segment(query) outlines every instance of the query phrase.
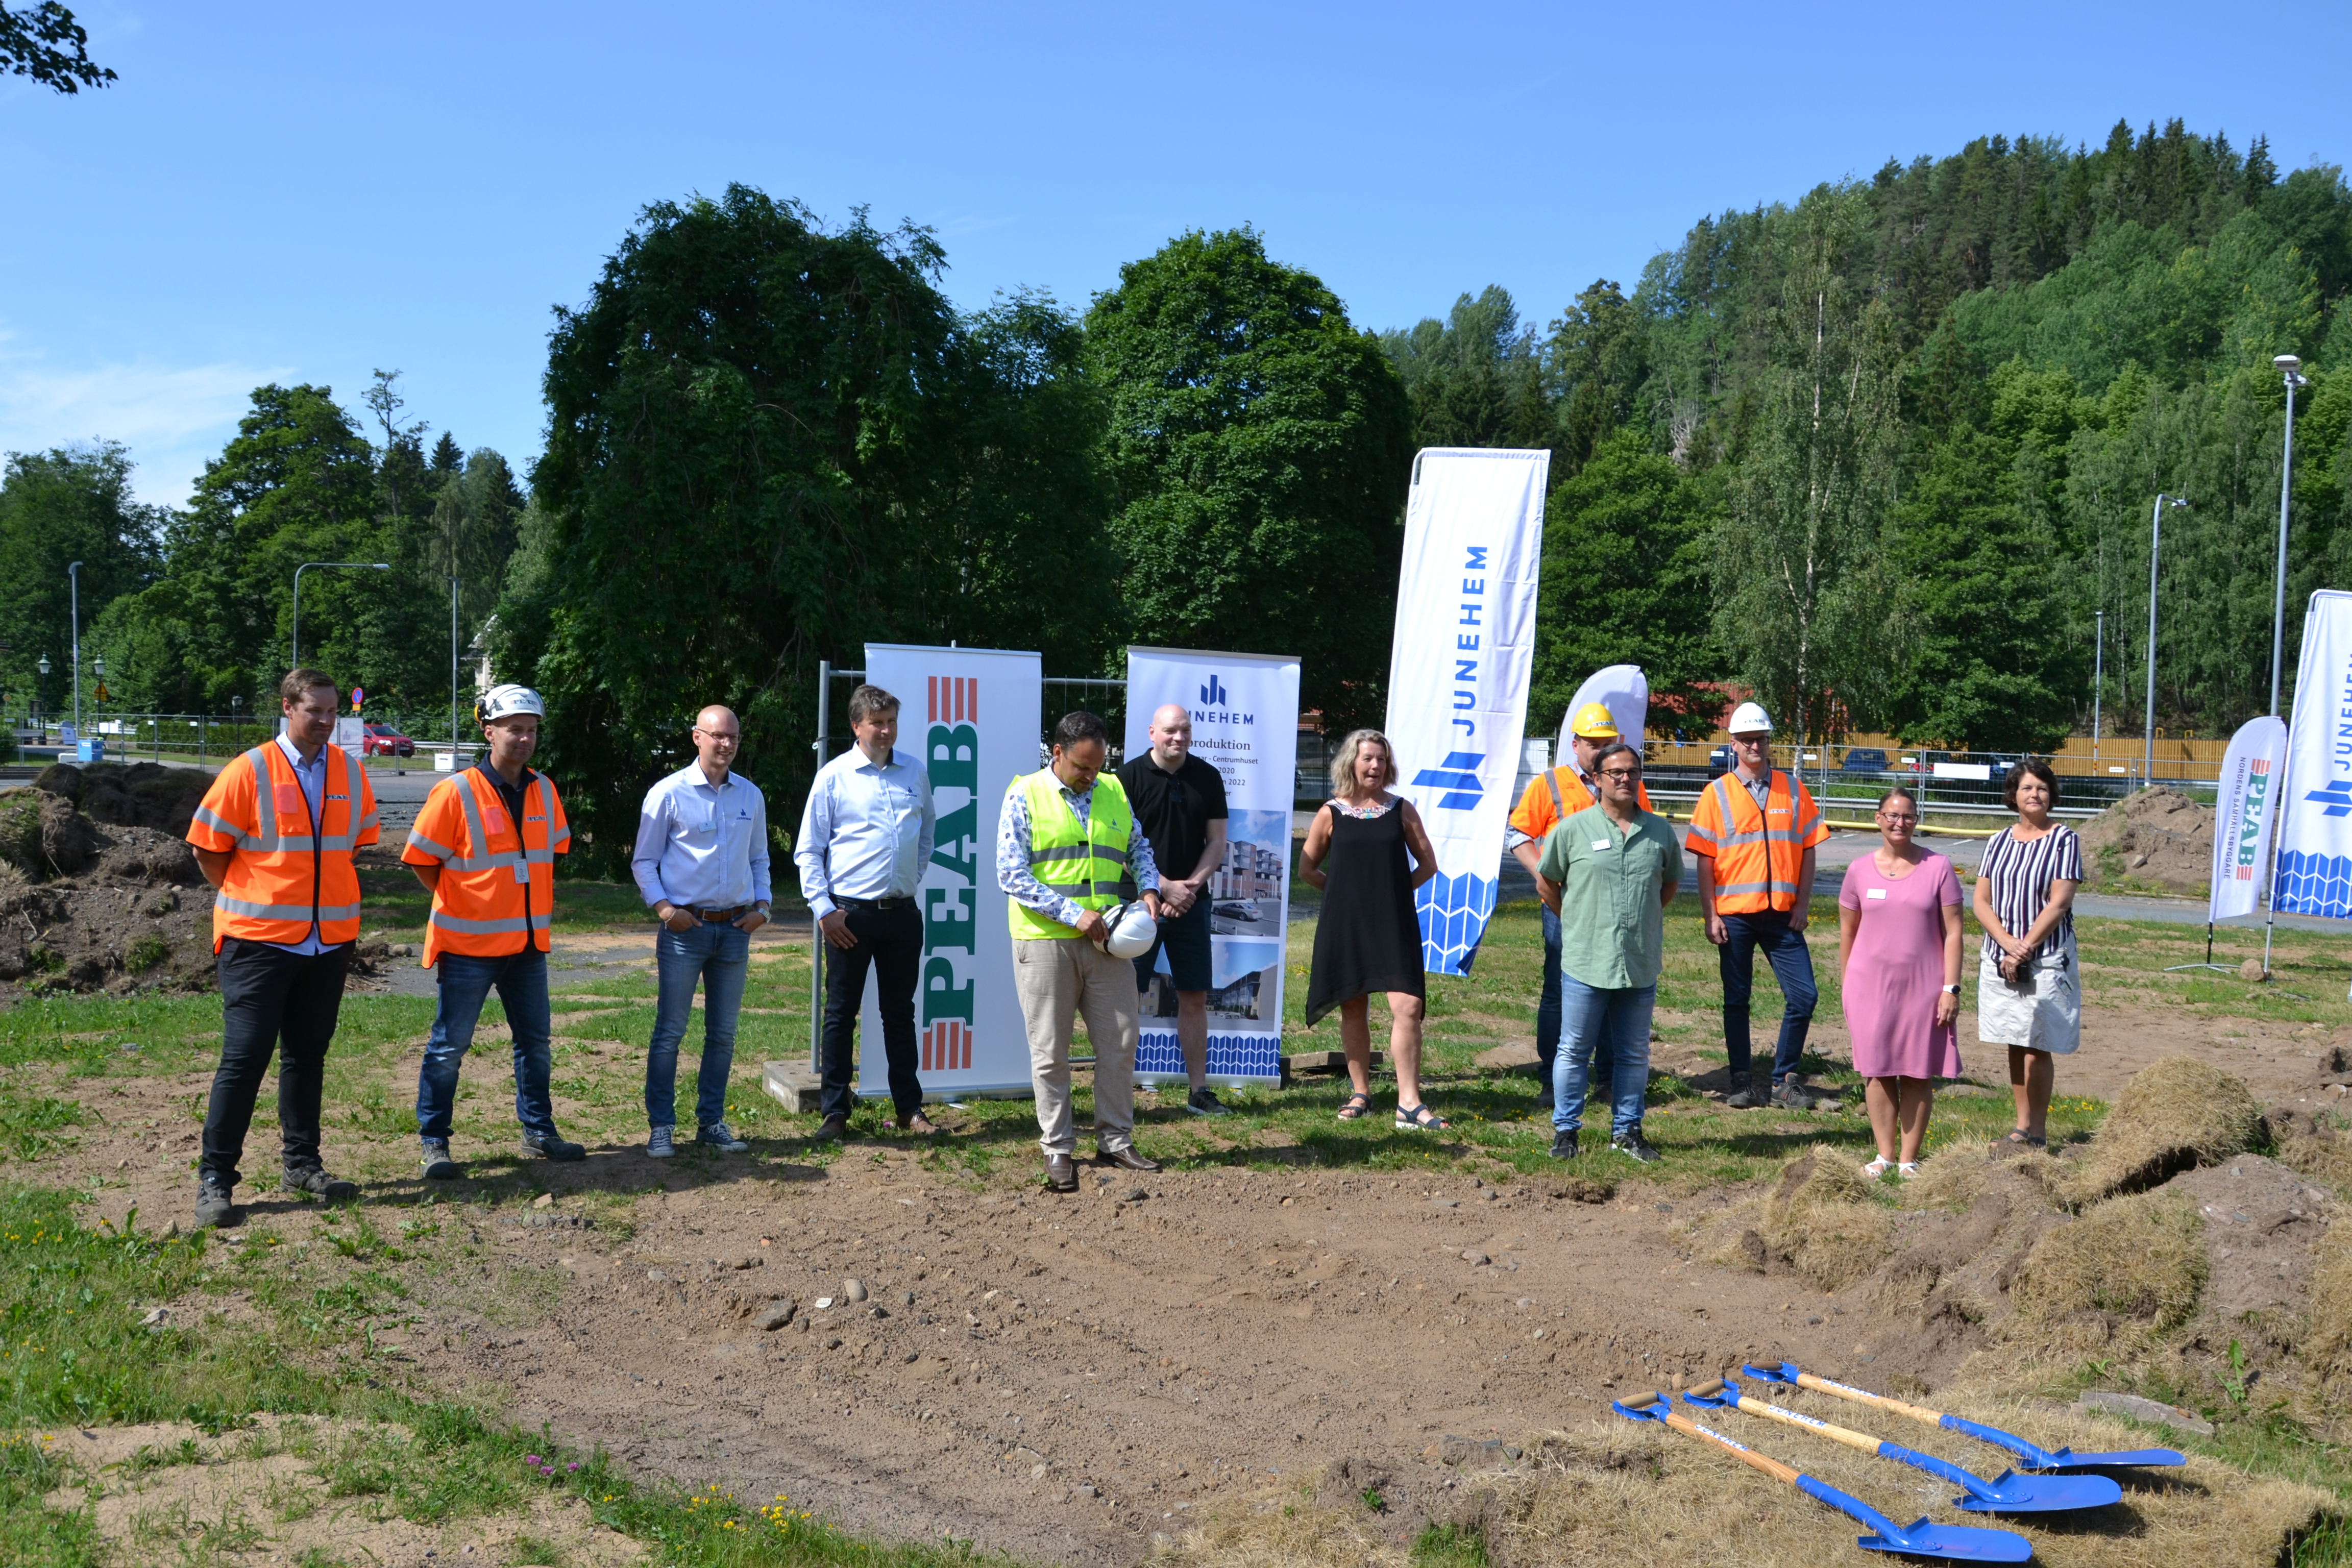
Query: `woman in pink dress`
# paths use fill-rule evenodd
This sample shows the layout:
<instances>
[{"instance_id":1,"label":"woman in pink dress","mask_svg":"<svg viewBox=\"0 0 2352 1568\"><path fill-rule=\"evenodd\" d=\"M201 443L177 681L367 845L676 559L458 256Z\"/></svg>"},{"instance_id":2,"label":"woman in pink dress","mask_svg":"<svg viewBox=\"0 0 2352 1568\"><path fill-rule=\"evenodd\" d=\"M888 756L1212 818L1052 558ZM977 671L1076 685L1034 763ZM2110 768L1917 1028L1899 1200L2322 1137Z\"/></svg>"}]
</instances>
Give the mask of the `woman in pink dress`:
<instances>
[{"instance_id":1,"label":"woman in pink dress","mask_svg":"<svg viewBox=\"0 0 2352 1568\"><path fill-rule=\"evenodd\" d=\"M1865 1098L1878 1157L1861 1169L1874 1180L1894 1168L1906 1180L1916 1175L1937 1078L1958 1078L1961 1068L1955 1031L1962 945L1961 895L1954 868L1945 856L1924 852L1913 842L1920 814L1915 798L1900 788L1886 792L1876 807L1881 846L1849 867L1840 896L1842 995L1855 1070L1865 1079Z\"/></svg>"}]
</instances>

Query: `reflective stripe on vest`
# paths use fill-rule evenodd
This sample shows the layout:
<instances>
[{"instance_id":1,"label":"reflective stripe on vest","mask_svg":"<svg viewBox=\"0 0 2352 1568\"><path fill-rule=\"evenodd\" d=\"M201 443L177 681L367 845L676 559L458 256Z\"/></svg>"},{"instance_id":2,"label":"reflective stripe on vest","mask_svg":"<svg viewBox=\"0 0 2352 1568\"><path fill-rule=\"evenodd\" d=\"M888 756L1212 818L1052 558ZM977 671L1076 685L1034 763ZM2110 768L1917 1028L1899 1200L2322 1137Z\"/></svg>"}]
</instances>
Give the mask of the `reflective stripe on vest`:
<instances>
[{"instance_id":1,"label":"reflective stripe on vest","mask_svg":"<svg viewBox=\"0 0 2352 1568\"><path fill-rule=\"evenodd\" d=\"M234 841L234 852L213 906L215 949L228 937L289 946L301 944L316 931L320 942L331 947L357 940L361 910L360 890L351 856L362 825L373 819L359 810L363 784L345 752L327 747L322 793L315 823L298 775L274 742L251 749L227 766L250 771L255 805L251 826L229 822L217 812L200 805L195 819ZM279 821L278 789L282 784L299 803L300 830L290 831Z\"/></svg>"},{"instance_id":2,"label":"reflective stripe on vest","mask_svg":"<svg viewBox=\"0 0 2352 1568\"><path fill-rule=\"evenodd\" d=\"M1797 799L1786 775L1776 770L1770 776L1766 804L1760 807L1733 773L1721 775L1707 787L1717 793L1717 817L1727 828L1716 840L1714 890L1718 912L1738 914L1792 910L1797 900L1804 834L1797 819ZM1753 827L1738 827L1742 806L1757 819ZM1784 826L1773 826L1776 805Z\"/></svg>"},{"instance_id":3,"label":"reflective stripe on vest","mask_svg":"<svg viewBox=\"0 0 2352 1568\"><path fill-rule=\"evenodd\" d=\"M493 848L482 806L481 792L495 787L475 768L439 786L456 790L467 839L462 848L440 845L412 829L409 842L442 861L442 869L430 914L424 963L430 967L444 952L478 957L500 957L533 948L548 952L551 921L553 844L557 805L551 782L541 773L525 795L524 820L509 822L516 848ZM530 824L538 821L542 844L530 844ZM519 934L526 939L519 950L510 939ZM499 801L500 816L510 816ZM530 816L534 802L540 815Z\"/></svg>"},{"instance_id":4,"label":"reflective stripe on vest","mask_svg":"<svg viewBox=\"0 0 2352 1568\"><path fill-rule=\"evenodd\" d=\"M1082 824L1050 767L1015 780L1011 789L1020 791L1027 807L1031 832L1030 869L1040 884L1087 909L1108 910L1118 904L1129 859L1128 849L1133 821L1131 808L1115 775L1102 773L1094 784L1087 819ZM1058 939L1075 935L1072 928L1007 899L1012 934L1021 940Z\"/></svg>"}]
</instances>

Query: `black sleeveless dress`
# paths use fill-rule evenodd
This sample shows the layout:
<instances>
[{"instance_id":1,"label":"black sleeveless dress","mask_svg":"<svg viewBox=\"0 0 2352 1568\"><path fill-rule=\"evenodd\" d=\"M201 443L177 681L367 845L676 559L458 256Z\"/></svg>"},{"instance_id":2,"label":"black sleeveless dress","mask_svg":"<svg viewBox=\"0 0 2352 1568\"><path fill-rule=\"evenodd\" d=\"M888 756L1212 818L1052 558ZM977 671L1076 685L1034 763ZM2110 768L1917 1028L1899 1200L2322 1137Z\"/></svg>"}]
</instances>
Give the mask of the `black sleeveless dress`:
<instances>
[{"instance_id":1,"label":"black sleeveless dress","mask_svg":"<svg viewBox=\"0 0 2352 1568\"><path fill-rule=\"evenodd\" d=\"M1423 950L1412 881L1412 866L1402 829L1403 805L1401 800L1377 817L1360 818L1340 812L1332 802L1323 807L1331 818L1331 838L1323 866L1327 879L1312 956L1304 1020L1310 1027L1343 1002L1375 993L1399 992L1424 997Z\"/></svg>"}]
</instances>

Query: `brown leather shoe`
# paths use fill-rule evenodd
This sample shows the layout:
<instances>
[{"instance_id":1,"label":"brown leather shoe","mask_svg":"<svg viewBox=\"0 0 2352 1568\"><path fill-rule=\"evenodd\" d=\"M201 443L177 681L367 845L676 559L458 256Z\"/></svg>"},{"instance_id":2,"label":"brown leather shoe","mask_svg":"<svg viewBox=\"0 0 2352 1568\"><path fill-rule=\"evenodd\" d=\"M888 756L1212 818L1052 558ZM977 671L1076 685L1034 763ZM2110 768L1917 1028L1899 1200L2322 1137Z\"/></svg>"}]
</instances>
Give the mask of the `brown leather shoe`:
<instances>
[{"instance_id":1,"label":"brown leather shoe","mask_svg":"<svg viewBox=\"0 0 2352 1568\"><path fill-rule=\"evenodd\" d=\"M1140 1173L1157 1173L1160 1168L1160 1163L1141 1155L1132 1145L1117 1150L1105 1149L1098 1151L1097 1163L1111 1164L1129 1171Z\"/></svg>"},{"instance_id":2,"label":"brown leather shoe","mask_svg":"<svg viewBox=\"0 0 2352 1568\"><path fill-rule=\"evenodd\" d=\"M1048 1154L1045 1159L1045 1176L1047 1187L1057 1192L1074 1192L1077 1190L1078 1181L1073 1158L1065 1154Z\"/></svg>"},{"instance_id":3,"label":"brown leather shoe","mask_svg":"<svg viewBox=\"0 0 2352 1568\"><path fill-rule=\"evenodd\" d=\"M898 1120L898 1130L921 1136L929 1136L937 1133L940 1130L920 1110L919 1110Z\"/></svg>"}]
</instances>

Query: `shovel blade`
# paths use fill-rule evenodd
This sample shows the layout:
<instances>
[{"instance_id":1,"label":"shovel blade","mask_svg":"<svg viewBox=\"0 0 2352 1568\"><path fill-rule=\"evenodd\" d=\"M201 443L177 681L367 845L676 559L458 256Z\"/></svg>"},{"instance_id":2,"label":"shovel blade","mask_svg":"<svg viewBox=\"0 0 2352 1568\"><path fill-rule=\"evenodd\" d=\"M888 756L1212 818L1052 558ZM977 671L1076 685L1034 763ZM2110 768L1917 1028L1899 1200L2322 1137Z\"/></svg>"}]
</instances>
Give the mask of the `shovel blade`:
<instances>
[{"instance_id":1,"label":"shovel blade","mask_svg":"<svg viewBox=\"0 0 2352 1568\"><path fill-rule=\"evenodd\" d=\"M1965 1526L1937 1525L1924 1516L1907 1526L1858 1538L1857 1544L1863 1550L1968 1562L1994 1563L2022 1563L2030 1560L2033 1552L2030 1542L2013 1532Z\"/></svg>"},{"instance_id":2,"label":"shovel blade","mask_svg":"<svg viewBox=\"0 0 2352 1568\"><path fill-rule=\"evenodd\" d=\"M2096 1453L2078 1453L2066 1447L2046 1455L2049 1463L2035 1468L2051 1472L2144 1467L2177 1467L2185 1465L2185 1457L2178 1450L2159 1448Z\"/></svg>"},{"instance_id":3,"label":"shovel blade","mask_svg":"<svg viewBox=\"0 0 2352 1568\"><path fill-rule=\"evenodd\" d=\"M2022 1475L2009 1470L1987 1484L1985 1495L1969 1494L1954 1500L1954 1506L1963 1510L1996 1514L2043 1513L2083 1510L2106 1507L2120 1500L2121 1488L2113 1479L2101 1475Z\"/></svg>"}]
</instances>

